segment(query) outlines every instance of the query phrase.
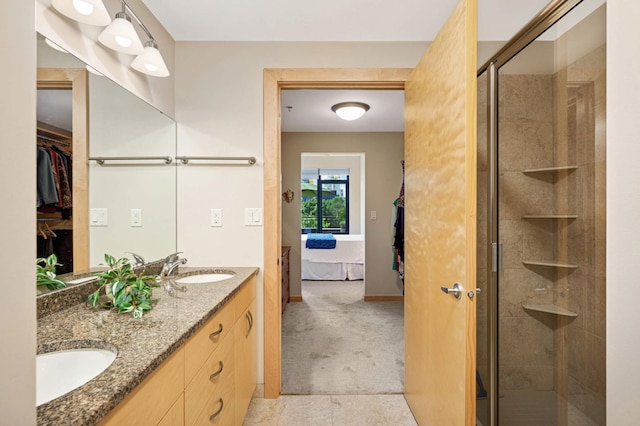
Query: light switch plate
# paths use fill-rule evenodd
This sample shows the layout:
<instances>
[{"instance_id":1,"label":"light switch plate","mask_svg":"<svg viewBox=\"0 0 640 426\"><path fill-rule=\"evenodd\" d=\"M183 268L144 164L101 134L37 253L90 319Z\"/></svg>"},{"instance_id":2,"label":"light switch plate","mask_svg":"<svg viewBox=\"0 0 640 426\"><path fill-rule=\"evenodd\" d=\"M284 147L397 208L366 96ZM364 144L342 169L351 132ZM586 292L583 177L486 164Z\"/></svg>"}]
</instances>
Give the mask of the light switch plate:
<instances>
[{"instance_id":1,"label":"light switch plate","mask_svg":"<svg viewBox=\"0 0 640 426\"><path fill-rule=\"evenodd\" d=\"M142 210L140 209L131 209L130 212L130 226L133 227L142 227Z\"/></svg>"},{"instance_id":2,"label":"light switch plate","mask_svg":"<svg viewBox=\"0 0 640 426\"><path fill-rule=\"evenodd\" d=\"M371 216L371 220L376 220L377 218L377 211L372 210L371 213L370 218Z\"/></svg>"},{"instance_id":3,"label":"light switch plate","mask_svg":"<svg viewBox=\"0 0 640 426\"><path fill-rule=\"evenodd\" d=\"M105 208L90 208L90 226L108 226L108 210Z\"/></svg>"},{"instance_id":4,"label":"light switch plate","mask_svg":"<svg viewBox=\"0 0 640 426\"><path fill-rule=\"evenodd\" d=\"M262 208L245 208L245 226L263 226L263 221Z\"/></svg>"},{"instance_id":5,"label":"light switch plate","mask_svg":"<svg viewBox=\"0 0 640 426\"><path fill-rule=\"evenodd\" d=\"M211 209L211 213L210 226L213 227L222 227L222 209Z\"/></svg>"}]
</instances>

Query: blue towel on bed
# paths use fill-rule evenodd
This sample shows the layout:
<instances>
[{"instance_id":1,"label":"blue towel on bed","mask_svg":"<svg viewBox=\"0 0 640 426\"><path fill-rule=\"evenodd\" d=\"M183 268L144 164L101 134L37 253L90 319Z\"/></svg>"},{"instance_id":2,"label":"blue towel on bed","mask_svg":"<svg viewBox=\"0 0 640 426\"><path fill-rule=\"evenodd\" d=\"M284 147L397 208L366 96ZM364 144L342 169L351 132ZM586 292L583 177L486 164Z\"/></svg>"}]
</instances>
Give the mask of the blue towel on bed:
<instances>
[{"instance_id":1,"label":"blue towel on bed","mask_svg":"<svg viewBox=\"0 0 640 426\"><path fill-rule=\"evenodd\" d=\"M306 244L306 248L311 249L334 249L336 246L336 241L335 237L331 234L310 233L307 237Z\"/></svg>"}]
</instances>

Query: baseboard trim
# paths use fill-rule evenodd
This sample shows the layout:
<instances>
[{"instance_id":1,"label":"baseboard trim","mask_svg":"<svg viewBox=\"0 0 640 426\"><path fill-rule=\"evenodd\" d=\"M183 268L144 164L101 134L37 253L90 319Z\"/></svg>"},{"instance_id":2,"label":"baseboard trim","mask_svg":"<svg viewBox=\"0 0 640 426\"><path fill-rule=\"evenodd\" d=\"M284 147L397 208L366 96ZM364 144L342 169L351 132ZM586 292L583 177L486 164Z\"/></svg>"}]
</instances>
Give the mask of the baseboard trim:
<instances>
[{"instance_id":1,"label":"baseboard trim","mask_svg":"<svg viewBox=\"0 0 640 426\"><path fill-rule=\"evenodd\" d=\"M289 298L289 302L293 303L294 302L302 302L303 300L302 296L296 296L290 295Z\"/></svg>"},{"instance_id":2,"label":"baseboard trim","mask_svg":"<svg viewBox=\"0 0 640 426\"><path fill-rule=\"evenodd\" d=\"M401 295L397 295L369 296L365 295L364 297L364 301L367 302L372 302L393 301L403 301L405 296Z\"/></svg>"}]
</instances>

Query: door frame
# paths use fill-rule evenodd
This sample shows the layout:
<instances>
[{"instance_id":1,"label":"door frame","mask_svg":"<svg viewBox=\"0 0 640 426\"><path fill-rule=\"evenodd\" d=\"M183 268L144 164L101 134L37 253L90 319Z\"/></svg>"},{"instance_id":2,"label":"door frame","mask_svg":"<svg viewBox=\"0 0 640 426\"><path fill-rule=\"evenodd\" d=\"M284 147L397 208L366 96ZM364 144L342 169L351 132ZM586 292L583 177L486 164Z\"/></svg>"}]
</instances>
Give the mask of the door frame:
<instances>
[{"instance_id":1,"label":"door frame","mask_svg":"<svg viewBox=\"0 0 640 426\"><path fill-rule=\"evenodd\" d=\"M68 89L72 91L72 151L73 155L72 170L73 215L72 213L73 272L86 272L89 267L89 205L88 194L89 190L88 175L88 164L89 116L88 112L89 100L89 79L87 70L82 68L37 68L37 89Z\"/></svg>"},{"instance_id":2,"label":"door frame","mask_svg":"<svg viewBox=\"0 0 640 426\"><path fill-rule=\"evenodd\" d=\"M318 68L288 69L265 69L263 75L263 155L264 167L263 171L264 229L264 306L264 398L276 398L280 395L282 379L281 359L281 267L280 263L281 247L281 204L282 200L281 171L281 89L353 89L404 90L405 82L412 70L411 68Z\"/></svg>"}]
</instances>

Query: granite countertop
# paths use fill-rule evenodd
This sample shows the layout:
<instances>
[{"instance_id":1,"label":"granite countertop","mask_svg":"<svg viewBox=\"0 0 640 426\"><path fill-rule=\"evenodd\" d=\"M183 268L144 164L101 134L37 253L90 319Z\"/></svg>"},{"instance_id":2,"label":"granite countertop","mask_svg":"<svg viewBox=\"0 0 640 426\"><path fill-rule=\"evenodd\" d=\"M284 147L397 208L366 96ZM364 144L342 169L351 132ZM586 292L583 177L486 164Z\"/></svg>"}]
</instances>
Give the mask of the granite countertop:
<instances>
[{"instance_id":1,"label":"granite countertop","mask_svg":"<svg viewBox=\"0 0 640 426\"><path fill-rule=\"evenodd\" d=\"M133 318L131 314L119 314L114 311L87 308L84 304L78 304L38 319L37 339L38 353L81 347L93 347L118 350L116 359L106 370L82 386L37 408L37 423L43 425L96 424L180 346L236 293L244 282L259 271L256 267L192 268L180 267L174 278L202 273L231 271L236 274L228 280L205 284L187 284L188 292L180 293L178 298L170 297L161 287L155 288L153 294L158 303L140 319Z\"/></svg>"}]
</instances>

